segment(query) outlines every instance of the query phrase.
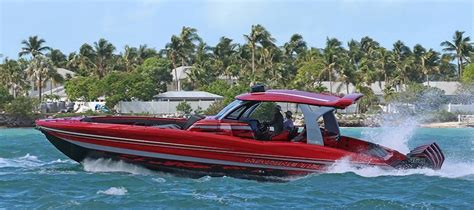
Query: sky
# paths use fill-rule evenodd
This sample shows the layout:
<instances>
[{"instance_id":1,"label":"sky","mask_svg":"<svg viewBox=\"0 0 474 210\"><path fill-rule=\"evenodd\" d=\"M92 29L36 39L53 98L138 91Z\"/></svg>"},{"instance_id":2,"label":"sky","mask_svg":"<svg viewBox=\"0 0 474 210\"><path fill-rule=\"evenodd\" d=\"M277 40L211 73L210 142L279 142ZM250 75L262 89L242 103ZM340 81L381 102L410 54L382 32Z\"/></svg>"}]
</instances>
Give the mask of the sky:
<instances>
[{"instance_id":1,"label":"sky","mask_svg":"<svg viewBox=\"0 0 474 210\"><path fill-rule=\"evenodd\" d=\"M426 48L441 50L440 42L452 39L455 30L463 31L474 39L474 0L468 0L304 0L210 0L206 1L188 0L177 0L171 1L157 0L0 0L0 53L5 57L16 59L22 46L21 41L35 34L46 40L46 45L60 50L67 54L78 50L83 43L92 44L103 37L116 46L118 52L122 52L125 45L135 46L145 44L158 50L163 48L173 34L178 34L183 26L195 27L199 34L208 45L215 45L222 36L228 37L239 43L244 43L243 34L249 34L252 24L262 24L276 39L278 45L282 45L295 33L301 34L309 46L323 48L327 37L336 37L345 44L352 39L360 40L363 36L370 36L386 48L391 48L394 41L401 40L410 47L420 43Z\"/></svg>"}]
</instances>

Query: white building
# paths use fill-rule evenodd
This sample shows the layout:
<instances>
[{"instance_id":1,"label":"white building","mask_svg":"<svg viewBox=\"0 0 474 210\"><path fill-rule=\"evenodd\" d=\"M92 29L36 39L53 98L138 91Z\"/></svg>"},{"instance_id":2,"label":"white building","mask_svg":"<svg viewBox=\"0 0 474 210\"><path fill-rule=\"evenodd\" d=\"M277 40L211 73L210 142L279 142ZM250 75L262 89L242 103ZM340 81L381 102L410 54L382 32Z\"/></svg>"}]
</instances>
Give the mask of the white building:
<instances>
[{"instance_id":1,"label":"white building","mask_svg":"<svg viewBox=\"0 0 474 210\"><path fill-rule=\"evenodd\" d=\"M49 80L46 80L42 88L42 93L43 97L47 95L55 95L59 96L61 102L62 101L66 101L67 99L67 95L65 92L64 84L55 83ZM66 69L62 68L57 68L57 71L64 79L71 78L75 77L76 73ZM28 91L28 95L32 97L38 97L39 93L39 91L36 82L30 79L30 83L32 88Z\"/></svg>"}]
</instances>

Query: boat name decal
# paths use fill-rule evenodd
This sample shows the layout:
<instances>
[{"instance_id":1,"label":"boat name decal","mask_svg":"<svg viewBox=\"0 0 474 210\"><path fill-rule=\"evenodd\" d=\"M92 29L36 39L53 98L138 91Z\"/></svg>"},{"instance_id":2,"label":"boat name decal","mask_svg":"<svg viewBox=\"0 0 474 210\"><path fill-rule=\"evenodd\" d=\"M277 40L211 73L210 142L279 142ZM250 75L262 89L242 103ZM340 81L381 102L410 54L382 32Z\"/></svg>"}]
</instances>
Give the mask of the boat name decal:
<instances>
[{"instance_id":1,"label":"boat name decal","mask_svg":"<svg viewBox=\"0 0 474 210\"><path fill-rule=\"evenodd\" d=\"M291 167L298 168L315 169L319 169L321 165L317 164L308 163L294 162L284 161L274 160L258 159L252 158L248 158L243 161L246 163L256 164L269 165L276 166Z\"/></svg>"}]
</instances>

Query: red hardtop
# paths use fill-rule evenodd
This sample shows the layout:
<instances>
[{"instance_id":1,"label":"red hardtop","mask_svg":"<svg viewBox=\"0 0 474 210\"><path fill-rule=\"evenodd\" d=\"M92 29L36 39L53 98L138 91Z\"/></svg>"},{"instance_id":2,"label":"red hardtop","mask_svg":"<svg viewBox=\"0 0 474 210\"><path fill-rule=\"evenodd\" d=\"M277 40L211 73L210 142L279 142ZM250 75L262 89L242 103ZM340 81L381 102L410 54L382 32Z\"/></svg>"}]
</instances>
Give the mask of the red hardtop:
<instances>
[{"instance_id":1,"label":"red hardtop","mask_svg":"<svg viewBox=\"0 0 474 210\"><path fill-rule=\"evenodd\" d=\"M333 107L343 109L350 105L354 103L364 95L357 93L351 94L341 97L333 95L320 93L314 93L302 91L294 90L269 90L264 92L256 92L243 94L236 96L236 99L247 101L262 101L283 102L305 104L320 106Z\"/></svg>"}]
</instances>

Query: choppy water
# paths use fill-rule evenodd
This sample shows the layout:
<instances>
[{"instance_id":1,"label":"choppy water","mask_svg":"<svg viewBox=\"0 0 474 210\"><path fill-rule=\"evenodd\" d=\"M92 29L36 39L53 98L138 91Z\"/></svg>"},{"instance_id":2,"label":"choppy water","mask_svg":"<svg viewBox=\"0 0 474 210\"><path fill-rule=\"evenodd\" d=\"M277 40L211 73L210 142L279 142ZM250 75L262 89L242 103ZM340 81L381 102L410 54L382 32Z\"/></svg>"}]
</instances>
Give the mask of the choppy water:
<instances>
[{"instance_id":1,"label":"choppy water","mask_svg":"<svg viewBox=\"0 0 474 210\"><path fill-rule=\"evenodd\" d=\"M474 129L414 129L410 130L389 128L345 128L342 133L352 136L368 138L375 142L382 142L402 151L433 140L437 141L447 157L444 167L438 171L423 169L386 171L376 168L368 168L356 169L343 162L336 164L327 174L316 174L283 183L260 182L223 177L219 178L204 177L199 179L181 178L154 172L133 165L105 160L87 161L83 166L71 161L52 146L41 133L33 129L0 129L0 208L74 208L78 209L91 208L143 208L160 207L193 208L312 208L320 207L337 208L435 208L443 207L457 209L461 208L470 209L474 208Z\"/></svg>"}]
</instances>

